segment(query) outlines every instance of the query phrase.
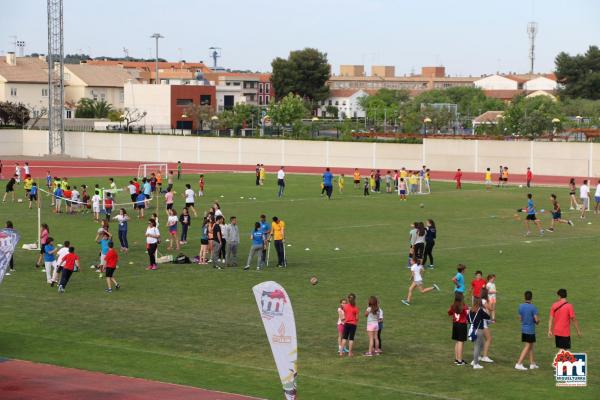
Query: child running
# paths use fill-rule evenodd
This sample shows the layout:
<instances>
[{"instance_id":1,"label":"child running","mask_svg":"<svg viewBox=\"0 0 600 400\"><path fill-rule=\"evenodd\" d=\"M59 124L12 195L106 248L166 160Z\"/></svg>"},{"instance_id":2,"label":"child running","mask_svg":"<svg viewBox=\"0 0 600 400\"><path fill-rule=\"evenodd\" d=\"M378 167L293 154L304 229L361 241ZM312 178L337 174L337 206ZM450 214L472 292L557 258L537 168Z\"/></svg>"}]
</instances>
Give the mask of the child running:
<instances>
[{"instance_id":1,"label":"child running","mask_svg":"<svg viewBox=\"0 0 600 400\"><path fill-rule=\"evenodd\" d=\"M421 264L421 260L419 259L413 258L413 262L411 268L411 284L408 290L407 298L402 300L402 303L408 306L411 305L413 289L418 288L421 293L426 293L435 290L439 291L440 289L435 283L431 287L423 288L423 280L422 276L424 272L424 268Z\"/></svg>"},{"instance_id":2,"label":"child running","mask_svg":"<svg viewBox=\"0 0 600 400\"><path fill-rule=\"evenodd\" d=\"M369 357L380 354L379 346L379 340L377 335L379 328L379 306L377 297L371 295L369 298L368 306L365 312L365 316L367 319L367 330L369 342L369 347L368 351L363 355Z\"/></svg>"},{"instance_id":3,"label":"child running","mask_svg":"<svg viewBox=\"0 0 600 400\"><path fill-rule=\"evenodd\" d=\"M343 305L344 315L344 330L342 340L342 348L346 348L346 344L348 344L348 356L353 358L353 347L356 330L357 325L358 321L359 310L356 306L356 296L354 293L350 293L347 297L347 304ZM340 358L344 356L344 353L339 353Z\"/></svg>"},{"instance_id":4,"label":"child running","mask_svg":"<svg viewBox=\"0 0 600 400\"><path fill-rule=\"evenodd\" d=\"M526 208L519 211L523 211L527 213L526 220L525 218L525 223L527 230L525 235L527 236L531 234L530 227L530 220L534 223L539 230L541 236L543 237L544 231L541 225L541 221L536 217L536 212L531 192L527 195L527 199L528 199Z\"/></svg>"},{"instance_id":5,"label":"child running","mask_svg":"<svg viewBox=\"0 0 600 400\"><path fill-rule=\"evenodd\" d=\"M58 293L64 293L67 285L73 272L77 271L80 268L79 257L75 252L75 248L71 246L69 249L69 253L65 256L61 272L61 277L58 289Z\"/></svg>"},{"instance_id":6,"label":"child running","mask_svg":"<svg viewBox=\"0 0 600 400\"><path fill-rule=\"evenodd\" d=\"M560 204L558 203L557 198L555 194L551 194L550 199L552 203L552 219L550 228L547 229L550 233L555 231L554 227L556 223L565 223L571 226L575 225L571 222L573 221L569 220L562 219Z\"/></svg>"}]
</instances>

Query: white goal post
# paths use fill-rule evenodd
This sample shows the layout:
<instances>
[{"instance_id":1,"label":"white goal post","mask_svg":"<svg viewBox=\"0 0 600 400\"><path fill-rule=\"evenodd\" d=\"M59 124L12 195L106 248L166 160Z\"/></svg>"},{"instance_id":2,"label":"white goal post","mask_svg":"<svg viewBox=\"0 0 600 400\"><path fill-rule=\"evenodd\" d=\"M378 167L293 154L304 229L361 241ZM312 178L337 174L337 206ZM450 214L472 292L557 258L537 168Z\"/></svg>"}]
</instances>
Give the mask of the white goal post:
<instances>
[{"instance_id":1,"label":"white goal post","mask_svg":"<svg viewBox=\"0 0 600 400\"><path fill-rule=\"evenodd\" d=\"M137 175L138 179L149 176L153 173L160 172L162 177L166 177L168 173L168 164L164 163L158 163L154 164L139 164L138 169Z\"/></svg>"},{"instance_id":2,"label":"white goal post","mask_svg":"<svg viewBox=\"0 0 600 400\"><path fill-rule=\"evenodd\" d=\"M408 195L422 195L431 193L430 180L424 177L418 177L418 181L416 185L411 185L409 179L405 177L406 186L406 190ZM400 189L398 188L397 194L400 195Z\"/></svg>"}]
</instances>

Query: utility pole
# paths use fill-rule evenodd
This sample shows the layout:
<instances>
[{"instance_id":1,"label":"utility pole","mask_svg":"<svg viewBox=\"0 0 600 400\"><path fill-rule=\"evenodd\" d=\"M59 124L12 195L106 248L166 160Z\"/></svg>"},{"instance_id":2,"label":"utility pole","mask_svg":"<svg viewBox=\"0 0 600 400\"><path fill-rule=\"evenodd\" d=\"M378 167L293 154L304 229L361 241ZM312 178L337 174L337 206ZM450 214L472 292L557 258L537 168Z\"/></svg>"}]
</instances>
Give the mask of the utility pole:
<instances>
[{"instance_id":1,"label":"utility pole","mask_svg":"<svg viewBox=\"0 0 600 400\"><path fill-rule=\"evenodd\" d=\"M529 51L530 67L530 74L534 73L535 50L535 38L537 34L538 30L538 26L536 22L529 22L527 26L527 32L529 37L530 47Z\"/></svg>"},{"instance_id":2,"label":"utility pole","mask_svg":"<svg viewBox=\"0 0 600 400\"><path fill-rule=\"evenodd\" d=\"M155 49L156 49L155 68L155 74L156 72L155 79L155 84L160 84L159 75L159 68L158 57L159 59L158 52L158 47L159 39L164 38L160 33L154 33L151 37L151 38L155 38L156 42Z\"/></svg>"}]
</instances>

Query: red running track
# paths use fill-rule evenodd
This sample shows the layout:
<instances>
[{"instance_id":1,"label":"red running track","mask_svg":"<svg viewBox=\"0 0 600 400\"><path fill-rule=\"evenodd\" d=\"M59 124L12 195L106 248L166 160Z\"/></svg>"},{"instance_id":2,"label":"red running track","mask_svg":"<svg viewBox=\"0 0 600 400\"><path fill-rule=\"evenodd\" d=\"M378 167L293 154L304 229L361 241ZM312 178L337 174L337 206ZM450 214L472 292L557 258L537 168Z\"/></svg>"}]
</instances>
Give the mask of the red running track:
<instances>
[{"instance_id":1,"label":"red running track","mask_svg":"<svg viewBox=\"0 0 600 400\"><path fill-rule=\"evenodd\" d=\"M0 360L0 400L75 400L163 400L167 399L182 400L258 400L257 398L206 390L192 387L100 373L17 360Z\"/></svg>"},{"instance_id":2,"label":"red running track","mask_svg":"<svg viewBox=\"0 0 600 400\"><path fill-rule=\"evenodd\" d=\"M38 160L29 160L33 178L45 178L46 173L49 169L52 176L67 177L120 176L136 176L140 162L108 161L95 160L73 161ZM183 174L196 174L210 172L254 172L256 165L216 164L183 163ZM533 175L533 185L567 186L570 178L561 176L539 175ZM286 173L318 174L322 173L325 167L285 166ZM449 181L453 180L455 171L431 171L432 180ZM14 170L15 161L22 165L26 160L5 160L2 172L2 178L6 179ZM463 182L471 182L484 183L484 173L463 172ZM516 174L511 172L509 179L509 184L525 184L526 180L525 174ZM351 181L354 168L332 168L333 172L337 174L344 173ZM279 165L265 165L267 172L274 173L279 169ZM359 168L362 176L369 174L371 170L366 168ZM578 184L589 177L574 177ZM169 169L176 170L177 163L168 163ZM493 174L493 181L497 182L498 174ZM382 170L382 175L387 171ZM593 179L592 184L597 183Z\"/></svg>"}]
</instances>

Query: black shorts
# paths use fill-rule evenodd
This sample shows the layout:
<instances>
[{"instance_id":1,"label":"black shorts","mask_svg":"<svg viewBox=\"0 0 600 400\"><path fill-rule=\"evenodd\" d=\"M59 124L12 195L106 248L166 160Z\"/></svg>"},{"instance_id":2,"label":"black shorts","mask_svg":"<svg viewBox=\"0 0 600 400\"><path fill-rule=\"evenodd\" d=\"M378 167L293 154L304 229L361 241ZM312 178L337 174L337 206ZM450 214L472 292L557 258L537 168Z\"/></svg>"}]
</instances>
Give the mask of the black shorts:
<instances>
[{"instance_id":1,"label":"black shorts","mask_svg":"<svg viewBox=\"0 0 600 400\"><path fill-rule=\"evenodd\" d=\"M208 245L208 239L201 239L201 245Z\"/></svg>"},{"instance_id":2,"label":"black shorts","mask_svg":"<svg viewBox=\"0 0 600 400\"><path fill-rule=\"evenodd\" d=\"M555 220L560 220L562 217L561 212L553 212L552 214L552 218Z\"/></svg>"},{"instance_id":3,"label":"black shorts","mask_svg":"<svg viewBox=\"0 0 600 400\"><path fill-rule=\"evenodd\" d=\"M6 193L14 192L14 188L12 187L8 187L7 185L6 189Z\"/></svg>"},{"instance_id":4,"label":"black shorts","mask_svg":"<svg viewBox=\"0 0 600 400\"><path fill-rule=\"evenodd\" d=\"M577 193L575 191L571 191L570 190L569 195L573 196Z\"/></svg>"},{"instance_id":5,"label":"black shorts","mask_svg":"<svg viewBox=\"0 0 600 400\"><path fill-rule=\"evenodd\" d=\"M105 277L109 278L113 277L113 276L115 272L116 268L105 268Z\"/></svg>"},{"instance_id":6,"label":"black shorts","mask_svg":"<svg viewBox=\"0 0 600 400\"><path fill-rule=\"evenodd\" d=\"M537 214L529 214L526 216L526 220L535 221L537 220L536 215Z\"/></svg>"},{"instance_id":7,"label":"black shorts","mask_svg":"<svg viewBox=\"0 0 600 400\"><path fill-rule=\"evenodd\" d=\"M194 203L193 202L191 203L185 203L185 207L187 208L192 207L194 207Z\"/></svg>"},{"instance_id":8,"label":"black shorts","mask_svg":"<svg viewBox=\"0 0 600 400\"><path fill-rule=\"evenodd\" d=\"M354 340L355 335L357 326L355 325L346 323L345 325L344 323L343 339L350 340Z\"/></svg>"},{"instance_id":9,"label":"black shorts","mask_svg":"<svg viewBox=\"0 0 600 400\"><path fill-rule=\"evenodd\" d=\"M461 323L453 322L452 331L452 340L463 342L467 341L467 334L468 328L466 323Z\"/></svg>"},{"instance_id":10,"label":"black shorts","mask_svg":"<svg viewBox=\"0 0 600 400\"><path fill-rule=\"evenodd\" d=\"M534 334L530 334L522 333L522 336L521 341L525 343L535 343L536 341L536 335Z\"/></svg>"},{"instance_id":11,"label":"black shorts","mask_svg":"<svg viewBox=\"0 0 600 400\"><path fill-rule=\"evenodd\" d=\"M360 180L354 180L354 184L360 184Z\"/></svg>"},{"instance_id":12,"label":"black shorts","mask_svg":"<svg viewBox=\"0 0 600 400\"><path fill-rule=\"evenodd\" d=\"M150 199L150 194L144 194L144 196L146 199Z\"/></svg>"},{"instance_id":13,"label":"black shorts","mask_svg":"<svg viewBox=\"0 0 600 400\"><path fill-rule=\"evenodd\" d=\"M37 195L35 194L30 194L29 196L29 200L32 201L37 201Z\"/></svg>"},{"instance_id":14,"label":"black shorts","mask_svg":"<svg viewBox=\"0 0 600 400\"><path fill-rule=\"evenodd\" d=\"M570 336L566 337L562 336L555 336L555 344L556 348L563 349L570 349L571 347L571 340Z\"/></svg>"},{"instance_id":15,"label":"black shorts","mask_svg":"<svg viewBox=\"0 0 600 400\"><path fill-rule=\"evenodd\" d=\"M173 203L168 203L170 204L166 204L166 209L169 210L173 208Z\"/></svg>"},{"instance_id":16,"label":"black shorts","mask_svg":"<svg viewBox=\"0 0 600 400\"><path fill-rule=\"evenodd\" d=\"M45 244L41 244L41 247L40 254L44 254L45 252Z\"/></svg>"},{"instance_id":17,"label":"black shorts","mask_svg":"<svg viewBox=\"0 0 600 400\"><path fill-rule=\"evenodd\" d=\"M130 194L131 201L135 203L136 202L137 194Z\"/></svg>"}]
</instances>

